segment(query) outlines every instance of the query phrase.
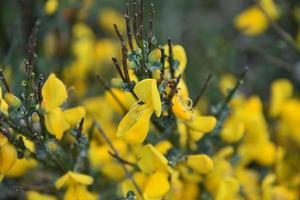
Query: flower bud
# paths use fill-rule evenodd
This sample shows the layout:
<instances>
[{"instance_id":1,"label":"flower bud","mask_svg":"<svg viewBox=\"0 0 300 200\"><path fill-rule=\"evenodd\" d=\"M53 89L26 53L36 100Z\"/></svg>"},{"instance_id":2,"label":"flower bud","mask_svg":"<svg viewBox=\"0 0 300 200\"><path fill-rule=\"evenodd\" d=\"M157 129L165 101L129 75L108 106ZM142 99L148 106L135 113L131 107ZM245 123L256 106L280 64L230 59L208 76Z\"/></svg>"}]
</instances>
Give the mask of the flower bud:
<instances>
[{"instance_id":1,"label":"flower bud","mask_svg":"<svg viewBox=\"0 0 300 200\"><path fill-rule=\"evenodd\" d=\"M8 105L13 106L11 107L19 108L22 104L21 100L17 97L11 93L6 93L4 97L4 98Z\"/></svg>"},{"instance_id":2,"label":"flower bud","mask_svg":"<svg viewBox=\"0 0 300 200\"><path fill-rule=\"evenodd\" d=\"M37 112L33 112L31 116L32 123L33 122L39 122L40 120L40 118Z\"/></svg>"},{"instance_id":3,"label":"flower bud","mask_svg":"<svg viewBox=\"0 0 300 200\"><path fill-rule=\"evenodd\" d=\"M111 81L112 86L119 88L121 88L123 83L122 79L118 78L112 78Z\"/></svg>"}]
</instances>

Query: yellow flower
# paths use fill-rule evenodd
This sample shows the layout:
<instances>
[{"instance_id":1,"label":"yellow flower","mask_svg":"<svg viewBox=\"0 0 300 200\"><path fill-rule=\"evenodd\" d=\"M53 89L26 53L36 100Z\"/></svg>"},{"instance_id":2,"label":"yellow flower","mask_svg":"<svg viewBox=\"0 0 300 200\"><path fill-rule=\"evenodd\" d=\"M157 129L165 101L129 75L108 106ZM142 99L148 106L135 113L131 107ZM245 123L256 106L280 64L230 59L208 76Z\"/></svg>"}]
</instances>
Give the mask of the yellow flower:
<instances>
[{"instance_id":1,"label":"yellow flower","mask_svg":"<svg viewBox=\"0 0 300 200\"><path fill-rule=\"evenodd\" d=\"M175 69L175 75L176 77L183 73L186 67L187 63L187 58L186 53L183 46L179 45L172 45L173 58L175 62L176 61L179 62L179 65L177 69ZM165 51L166 56L169 56L169 47L170 46L166 45L162 48L164 48L164 53ZM170 66L166 59L165 67L168 68L170 68Z\"/></svg>"},{"instance_id":2,"label":"yellow flower","mask_svg":"<svg viewBox=\"0 0 300 200\"><path fill-rule=\"evenodd\" d=\"M67 187L67 190L64 197L64 200L95 200L98 198L97 197L87 190L86 186L92 184L93 182L93 178L87 175L69 171L61 177L55 182L55 186L58 190L59 189L63 187Z\"/></svg>"},{"instance_id":3,"label":"yellow flower","mask_svg":"<svg viewBox=\"0 0 300 200\"><path fill-rule=\"evenodd\" d=\"M132 94L129 92L123 91L119 89L115 88L112 88L111 90L112 92L120 102L120 103L114 98L110 92L106 91L105 93L105 97L108 103L119 113L124 113L124 111L122 107L120 106L122 105L126 110L129 110L130 108L134 103L136 101ZM121 105L120 104L121 102Z\"/></svg>"},{"instance_id":4,"label":"yellow flower","mask_svg":"<svg viewBox=\"0 0 300 200\"><path fill-rule=\"evenodd\" d=\"M39 193L35 191L28 191L26 194L26 199L29 200L57 200L57 198L55 196L44 194Z\"/></svg>"},{"instance_id":5,"label":"yellow flower","mask_svg":"<svg viewBox=\"0 0 300 200\"><path fill-rule=\"evenodd\" d=\"M91 166L94 170L99 170L105 175L110 178L114 180L119 180L125 176L124 171L122 167L119 162L115 161L115 160L108 152L108 151L112 151L108 144L99 145L94 141L92 141L89 150L88 155ZM127 146L123 140L122 140L114 139L116 140L112 140L114 147L118 150L120 157L126 157L126 160L130 161L129 158Z\"/></svg>"},{"instance_id":6,"label":"yellow flower","mask_svg":"<svg viewBox=\"0 0 300 200\"><path fill-rule=\"evenodd\" d=\"M231 74L224 74L221 78L219 85L219 89L220 89L223 95L227 96L229 91L233 89L236 83L236 81L235 77Z\"/></svg>"},{"instance_id":7,"label":"yellow flower","mask_svg":"<svg viewBox=\"0 0 300 200\"><path fill-rule=\"evenodd\" d=\"M173 96L172 101L172 111L176 117L180 119L180 120L187 121L193 120L194 114L193 116L192 104L191 100L188 98L186 98L178 93L177 93Z\"/></svg>"},{"instance_id":8,"label":"yellow flower","mask_svg":"<svg viewBox=\"0 0 300 200\"><path fill-rule=\"evenodd\" d=\"M284 104L292 95L293 91L293 87L290 81L286 79L277 79L279 80L274 81L271 86L271 93L270 112L270 116L275 117L277 117L281 112Z\"/></svg>"},{"instance_id":9,"label":"yellow flower","mask_svg":"<svg viewBox=\"0 0 300 200\"><path fill-rule=\"evenodd\" d=\"M236 28L243 32L246 35L250 36L254 36L258 35L262 33L268 28L269 24L269 20L265 14L261 9L259 6L251 6L245 10L237 16L236 17L234 21ZM277 19L279 17L279 13L276 6L273 1L274 0L261 0L260 2L262 7L268 16L273 19Z\"/></svg>"},{"instance_id":10,"label":"yellow flower","mask_svg":"<svg viewBox=\"0 0 300 200\"><path fill-rule=\"evenodd\" d=\"M47 0L44 7L45 12L47 15L51 15L55 13L58 7L58 0Z\"/></svg>"},{"instance_id":11,"label":"yellow flower","mask_svg":"<svg viewBox=\"0 0 300 200\"><path fill-rule=\"evenodd\" d=\"M186 162L188 167L189 167L195 171L196 172L200 174L206 174L210 172L213 168L214 165L212 159L208 156L204 154L199 154L197 155L189 155Z\"/></svg>"},{"instance_id":12,"label":"yellow flower","mask_svg":"<svg viewBox=\"0 0 300 200\"><path fill-rule=\"evenodd\" d=\"M138 161L137 163L140 169L146 174L152 174L156 171L168 171L169 169L168 165L168 161L163 155L163 154L158 151L153 145L149 144L148 144L144 146L138 155Z\"/></svg>"},{"instance_id":13,"label":"yellow flower","mask_svg":"<svg viewBox=\"0 0 300 200\"><path fill-rule=\"evenodd\" d=\"M6 137L1 134L0 135L0 182L1 182L5 175L11 170L15 163L17 159L17 152L15 147L10 143Z\"/></svg>"},{"instance_id":14,"label":"yellow flower","mask_svg":"<svg viewBox=\"0 0 300 200\"><path fill-rule=\"evenodd\" d=\"M161 114L161 101L159 93L157 88L155 79L146 79L141 81L135 86L134 91L138 97L144 104L139 101L134 104L118 125L117 136L123 138L126 142L135 144L142 143L145 139L148 133L150 125L150 119L154 111L158 118Z\"/></svg>"},{"instance_id":15,"label":"yellow flower","mask_svg":"<svg viewBox=\"0 0 300 200\"><path fill-rule=\"evenodd\" d=\"M140 100L141 100L146 104L150 106L154 111L156 116L159 117L160 117L161 113L161 101L159 92L157 88L157 81L154 79L145 79L141 81L135 86L134 91Z\"/></svg>"},{"instance_id":16,"label":"yellow flower","mask_svg":"<svg viewBox=\"0 0 300 200\"><path fill-rule=\"evenodd\" d=\"M117 135L117 137L123 138L126 142L135 144L142 143L145 139L148 133L148 132L150 125L150 120L152 113L153 115L153 109L152 111L151 107L146 104L140 105L137 101L131 108L121 121L118 126Z\"/></svg>"},{"instance_id":17,"label":"yellow flower","mask_svg":"<svg viewBox=\"0 0 300 200\"><path fill-rule=\"evenodd\" d=\"M239 190L240 186L238 181L235 178L231 177L227 177L223 179L216 195L216 200L240 200L241 198L239 194Z\"/></svg>"},{"instance_id":18,"label":"yellow flower","mask_svg":"<svg viewBox=\"0 0 300 200\"><path fill-rule=\"evenodd\" d=\"M125 32L126 28L123 16L121 14L114 10L110 8L106 8L102 10L101 10L98 16L99 27L110 33L115 33L114 27L112 26L112 22L118 25L118 27L121 32Z\"/></svg>"},{"instance_id":19,"label":"yellow flower","mask_svg":"<svg viewBox=\"0 0 300 200\"><path fill-rule=\"evenodd\" d=\"M195 142L199 141L205 134L213 130L216 124L216 118L212 116L203 116L199 114L196 112L193 120L184 122L178 121L178 128L180 136L180 146L183 148L187 147L188 144L192 150L193 149L197 148L197 146Z\"/></svg>"},{"instance_id":20,"label":"yellow flower","mask_svg":"<svg viewBox=\"0 0 300 200\"><path fill-rule=\"evenodd\" d=\"M42 94L43 98L42 105L45 110L45 124L48 131L55 136L59 140L62 138L64 131L68 130L72 126L76 125L85 115L85 109L81 107L78 107L71 109L63 111L60 107L68 97L67 91L65 86L54 74L50 74L44 85L42 89Z\"/></svg>"},{"instance_id":21,"label":"yellow flower","mask_svg":"<svg viewBox=\"0 0 300 200\"><path fill-rule=\"evenodd\" d=\"M227 118L221 130L220 135L222 140L228 143L233 143L237 142L242 138L244 134L245 128L244 124L238 119L232 116L231 116Z\"/></svg>"},{"instance_id":22,"label":"yellow flower","mask_svg":"<svg viewBox=\"0 0 300 200\"><path fill-rule=\"evenodd\" d=\"M156 172L149 177L145 186L144 195L144 197L146 200L159 199L169 191L170 187L170 185L168 179L169 175L167 172L161 171L157 171L159 172Z\"/></svg>"},{"instance_id":23,"label":"yellow flower","mask_svg":"<svg viewBox=\"0 0 300 200\"><path fill-rule=\"evenodd\" d=\"M38 164L36 160L29 158L24 158L20 159L17 159L14 165L9 171L6 175L8 177L18 177L22 176L29 170L37 166L37 164Z\"/></svg>"}]
</instances>

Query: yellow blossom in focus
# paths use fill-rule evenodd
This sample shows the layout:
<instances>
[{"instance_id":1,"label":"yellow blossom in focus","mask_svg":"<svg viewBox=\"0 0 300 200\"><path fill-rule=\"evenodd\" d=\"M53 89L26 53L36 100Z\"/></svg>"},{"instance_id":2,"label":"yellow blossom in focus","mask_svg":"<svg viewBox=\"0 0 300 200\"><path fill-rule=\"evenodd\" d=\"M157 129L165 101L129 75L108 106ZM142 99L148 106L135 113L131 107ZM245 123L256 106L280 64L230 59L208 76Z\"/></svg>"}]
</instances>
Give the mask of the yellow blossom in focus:
<instances>
[{"instance_id":1,"label":"yellow blossom in focus","mask_svg":"<svg viewBox=\"0 0 300 200\"><path fill-rule=\"evenodd\" d=\"M70 109L63 111L60 107L68 97L67 91L65 86L54 74L50 74L48 78L44 84L42 90L42 94L43 98L42 105L45 110L45 124L48 131L55 136L59 140L62 138L64 131L68 130L72 126L76 125L85 115L85 111L83 107L78 107Z\"/></svg>"},{"instance_id":2,"label":"yellow blossom in focus","mask_svg":"<svg viewBox=\"0 0 300 200\"><path fill-rule=\"evenodd\" d=\"M129 111L123 118L119 124L117 132L117 137L123 138L126 142L135 144L142 143L146 138L150 125L150 118L154 112L158 118L161 114L161 101L159 93L156 84L157 81L154 79L144 79L135 86L134 91L138 97L142 102L138 101L131 107Z\"/></svg>"}]
</instances>

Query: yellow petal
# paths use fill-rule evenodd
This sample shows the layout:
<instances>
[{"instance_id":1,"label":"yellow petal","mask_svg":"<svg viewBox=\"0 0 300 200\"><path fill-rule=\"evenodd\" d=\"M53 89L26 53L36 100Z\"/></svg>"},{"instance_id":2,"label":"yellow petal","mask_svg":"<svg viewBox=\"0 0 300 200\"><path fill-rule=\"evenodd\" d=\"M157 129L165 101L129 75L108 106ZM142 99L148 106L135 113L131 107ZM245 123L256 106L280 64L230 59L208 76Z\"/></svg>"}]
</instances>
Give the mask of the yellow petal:
<instances>
[{"instance_id":1,"label":"yellow petal","mask_svg":"<svg viewBox=\"0 0 300 200\"><path fill-rule=\"evenodd\" d=\"M167 140L162 140L164 141L161 141L155 145L155 148L160 152L165 155L168 151L169 150L173 147L172 143L171 142Z\"/></svg>"},{"instance_id":2,"label":"yellow petal","mask_svg":"<svg viewBox=\"0 0 300 200\"><path fill-rule=\"evenodd\" d=\"M225 122L220 133L221 139L226 142L231 143L238 142L243 136L245 131L245 127L243 123L238 119L232 118L234 117L229 117Z\"/></svg>"},{"instance_id":3,"label":"yellow petal","mask_svg":"<svg viewBox=\"0 0 300 200\"><path fill-rule=\"evenodd\" d=\"M72 126L74 126L78 124L82 118L84 118L86 114L86 112L84 108L84 107L79 106L77 107L65 110L63 113L65 120Z\"/></svg>"},{"instance_id":4,"label":"yellow petal","mask_svg":"<svg viewBox=\"0 0 300 200\"><path fill-rule=\"evenodd\" d=\"M9 177L18 177L22 176L31 169L37 166L37 161L33 159L29 159L24 158L20 159L17 159L15 164L14 165L9 171L6 176Z\"/></svg>"},{"instance_id":5,"label":"yellow petal","mask_svg":"<svg viewBox=\"0 0 300 200\"><path fill-rule=\"evenodd\" d=\"M28 191L26 194L26 199L29 200L57 200L57 198L55 196L43 194L39 193L35 191Z\"/></svg>"},{"instance_id":6,"label":"yellow petal","mask_svg":"<svg viewBox=\"0 0 300 200\"><path fill-rule=\"evenodd\" d=\"M135 144L142 143L145 139L148 133L150 124L150 118L153 112L152 108L149 105L145 104L141 105L138 103L136 103L123 118L119 124L118 126L117 133L117 137L119 137L123 138L126 142Z\"/></svg>"},{"instance_id":7,"label":"yellow petal","mask_svg":"<svg viewBox=\"0 0 300 200\"><path fill-rule=\"evenodd\" d=\"M175 94L172 99L172 110L175 116L181 120L185 121L189 121L193 119L194 115L193 116L193 111L191 107L191 105L187 105L190 103L191 104L188 100L190 99L185 98L182 96L178 94Z\"/></svg>"},{"instance_id":8,"label":"yellow petal","mask_svg":"<svg viewBox=\"0 0 300 200\"><path fill-rule=\"evenodd\" d=\"M195 131L199 132L203 132L204 133L212 131L215 127L217 121L215 117L211 116L203 116L197 115L193 121L189 122L188 123L188 127Z\"/></svg>"},{"instance_id":9,"label":"yellow petal","mask_svg":"<svg viewBox=\"0 0 300 200\"><path fill-rule=\"evenodd\" d=\"M144 195L145 199L154 199L159 198L163 196L169 191L170 187L170 185L168 179L168 173L159 171L150 176L146 184Z\"/></svg>"},{"instance_id":10,"label":"yellow petal","mask_svg":"<svg viewBox=\"0 0 300 200\"><path fill-rule=\"evenodd\" d=\"M285 101L286 101L292 96L293 90L293 86L291 82L289 80L285 79L279 79L275 81L274 81L271 86L271 93L270 112L270 116L275 117L276 117L281 113L283 105L284 105Z\"/></svg>"},{"instance_id":11,"label":"yellow petal","mask_svg":"<svg viewBox=\"0 0 300 200\"><path fill-rule=\"evenodd\" d=\"M200 154L196 155L189 155L187 158L187 165L195 171L201 174L206 174L210 172L213 168L213 162L211 158L204 154Z\"/></svg>"},{"instance_id":12,"label":"yellow petal","mask_svg":"<svg viewBox=\"0 0 300 200\"><path fill-rule=\"evenodd\" d=\"M226 75L222 75L219 85L219 87L221 91L224 96L227 96L229 91L233 89L236 83L236 81L235 77L231 74L224 74Z\"/></svg>"},{"instance_id":13,"label":"yellow petal","mask_svg":"<svg viewBox=\"0 0 300 200\"><path fill-rule=\"evenodd\" d=\"M76 184L87 185L91 185L93 182L93 178L90 176L84 174L68 171L68 172L58 179L55 183L55 187L58 189L62 188L62 187L71 185Z\"/></svg>"},{"instance_id":14,"label":"yellow petal","mask_svg":"<svg viewBox=\"0 0 300 200\"><path fill-rule=\"evenodd\" d=\"M17 159L17 153L16 149L13 145L8 142L6 142L6 143L0 146L0 179L3 179L4 175L10 171L8 170L11 170L15 163Z\"/></svg>"},{"instance_id":15,"label":"yellow petal","mask_svg":"<svg viewBox=\"0 0 300 200\"><path fill-rule=\"evenodd\" d=\"M157 49L152 50L148 56L149 63L150 62L152 63L159 62L161 58L161 50L159 48L155 48Z\"/></svg>"},{"instance_id":16,"label":"yellow petal","mask_svg":"<svg viewBox=\"0 0 300 200\"><path fill-rule=\"evenodd\" d=\"M221 184L216 195L216 200L224 200L231 199L235 200L236 199L240 199L238 193L239 193L239 189L240 187L239 183L235 178L231 177L227 177L223 180L222 180Z\"/></svg>"},{"instance_id":17,"label":"yellow petal","mask_svg":"<svg viewBox=\"0 0 300 200\"><path fill-rule=\"evenodd\" d=\"M116 97L120 102L119 102L114 98L110 92L106 91L105 93L105 97L108 103L119 113L124 113L124 109L120 106L123 105L126 110L129 110L132 105L136 102L136 100L133 95L129 92L123 91L119 89L113 88L111 90ZM121 102L121 105L120 104Z\"/></svg>"},{"instance_id":18,"label":"yellow petal","mask_svg":"<svg viewBox=\"0 0 300 200\"><path fill-rule=\"evenodd\" d=\"M166 171L168 170L168 161L163 155L163 154L158 151L153 145L149 144L148 144L144 146L138 155L138 165L139 167L144 173L149 174L150 174L157 170Z\"/></svg>"},{"instance_id":19,"label":"yellow petal","mask_svg":"<svg viewBox=\"0 0 300 200\"><path fill-rule=\"evenodd\" d=\"M159 92L157 88L157 81L154 79L144 79L136 84L134 91L140 100L141 100L146 104L150 105L153 110L154 110L157 117L159 117L161 114L161 101Z\"/></svg>"},{"instance_id":20,"label":"yellow petal","mask_svg":"<svg viewBox=\"0 0 300 200\"><path fill-rule=\"evenodd\" d=\"M187 58L186 53L183 46L179 45L172 45L173 57L175 61L179 62L178 70L177 68L175 71L175 76L178 76L183 73L187 64ZM164 46L166 56L169 56L169 46L167 45ZM165 66L168 67L170 67L168 62L166 62Z\"/></svg>"},{"instance_id":21,"label":"yellow petal","mask_svg":"<svg viewBox=\"0 0 300 200\"><path fill-rule=\"evenodd\" d=\"M55 75L56 74L50 74L48 78L44 84L42 90L42 94L43 100L42 104L46 110L49 110L54 109L61 105L67 98L68 96L66 88L62 81L58 79Z\"/></svg>"},{"instance_id":22,"label":"yellow petal","mask_svg":"<svg viewBox=\"0 0 300 200\"><path fill-rule=\"evenodd\" d=\"M46 112L45 117L45 123L47 130L59 140L63 137L63 133L70 128L70 126L65 119L62 110L59 108L57 108L50 111Z\"/></svg>"}]
</instances>

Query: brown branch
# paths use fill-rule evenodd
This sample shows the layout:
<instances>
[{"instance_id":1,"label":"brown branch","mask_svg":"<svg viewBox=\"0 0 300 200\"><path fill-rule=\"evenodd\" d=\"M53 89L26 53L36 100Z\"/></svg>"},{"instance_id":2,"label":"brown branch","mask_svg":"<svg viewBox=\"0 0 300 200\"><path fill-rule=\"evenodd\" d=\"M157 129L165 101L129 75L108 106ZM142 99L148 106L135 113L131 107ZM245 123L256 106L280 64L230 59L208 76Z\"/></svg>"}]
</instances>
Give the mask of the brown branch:
<instances>
[{"instance_id":1,"label":"brown branch","mask_svg":"<svg viewBox=\"0 0 300 200\"><path fill-rule=\"evenodd\" d=\"M12 92L6 79L3 73L2 69L0 69L0 78L7 91L7 92L12 93Z\"/></svg>"},{"instance_id":2,"label":"brown branch","mask_svg":"<svg viewBox=\"0 0 300 200\"><path fill-rule=\"evenodd\" d=\"M130 24L130 20L129 7L129 3L127 3L126 6L126 10L125 19L126 23L127 37L130 49L131 49L132 52L133 50L133 45L131 33Z\"/></svg>"},{"instance_id":3,"label":"brown branch","mask_svg":"<svg viewBox=\"0 0 300 200\"><path fill-rule=\"evenodd\" d=\"M130 166L135 167L136 165L136 164L126 160L113 153L110 151L107 152L114 158L120 162Z\"/></svg>"},{"instance_id":4,"label":"brown branch","mask_svg":"<svg viewBox=\"0 0 300 200\"><path fill-rule=\"evenodd\" d=\"M171 89L171 91L168 98L168 101L171 103L174 96L177 90L176 91L177 86L179 83L181 78L181 74L176 78L176 82Z\"/></svg>"},{"instance_id":5,"label":"brown branch","mask_svg":"<svg viewBox=\"0 0 300 200\"><path fill-rule=\"evenodd\" d=\"M199 101L203 95L206 90L209 83L212 77L212 76L211 72L206 79L206 80L199 93L196 97L193 102L193 107L195 108L199 102Z\"/></svg>"},{"instance_id":6,"label":"brown branch","mask_svg":"<svg viewBox=\"0 0 300 200\"><path fill-rule=\"evenodd\" d=\"M124 76L120 66L117 59L114 57L113 56L112 60L120 76L124 83L125 81L126 83L126 80Z\"/></svg>"},{"instance_id":7,"label":"brown branch","mask_svg":"<svg viewBox=\"0 0 300 200\"><path fill-rule=\"evenodd\" d=\"M171 40L172 39L168 38L168 42L169 52L168 60L170 67L170 69L171 77L174 78L175 72L174 66L173 66L174 64L173 53Z\"/></svg>"},{"instance_id":8,"label":"brown branch","mask_svg":"<svg viewBox=\"0 0 300 200\"><path fill-rule=\"evenodd\" d=\"M116 156L120 157L120 155L118 151L115 147L111 141L105 133L98 122L94 121L95 126L99 132L100 134L106 142L110 147L113 152ZM128 178L129 178L134 186L140 195L142 199L143 198L143 194L141 188L140 188L130 172L129 171L126 166L123 162L120 162L121 165L127 177Z\"/></svg>"},{"instance_id":9,"label":"brown branch","mask_svg":"<svg viewBox=\"0 0 300 200\"><path fill-rule=\"evenodd\" d=\"M154 9L154 5L152 2L150 6L151 6L150 16L149 23L148 41L149 49L151 49L152 43L153 33L153 29L154 13L155 13Z\"/></svg>"}]
</instances>

